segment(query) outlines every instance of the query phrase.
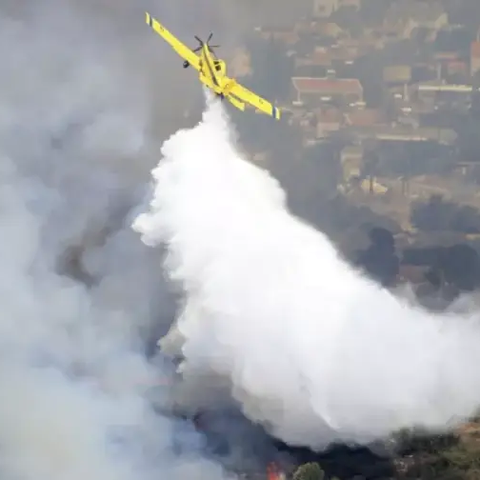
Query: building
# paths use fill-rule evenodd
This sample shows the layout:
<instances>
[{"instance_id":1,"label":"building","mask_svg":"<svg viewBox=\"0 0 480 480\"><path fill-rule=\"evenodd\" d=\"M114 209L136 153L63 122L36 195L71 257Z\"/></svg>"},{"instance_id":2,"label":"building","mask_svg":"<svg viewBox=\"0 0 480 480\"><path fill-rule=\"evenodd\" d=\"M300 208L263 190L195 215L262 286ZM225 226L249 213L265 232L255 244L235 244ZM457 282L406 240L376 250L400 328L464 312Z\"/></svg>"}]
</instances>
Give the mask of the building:
<instances>
[{"instance_id":1,"label":"building","mask_svg":"<svg viewBox=\"0 0 480 480\"><path fill-rule=\"evenodd\" d=\"M323 138L327 137L333 133L338 131L342 127L344 119L342 113L339 109L331 108L326 109L318 111L316 115L316 119L317 123L316 128L316 138Z\"/></svg>"},{"instance_id":2,"label":"building","mask_svg":"<svg viewBox=\"0 0 480 480\"><path fill-rule=\"evenodd\" d=\"M427 82L416 85L415 89L412 93L412 97L413 97L423 104L432 106L438 108L443 105L448 105L460 107L468 106L471 102L474 94L479 91L478 88L467 84L450 84L436 81L438 82Z\"/></svg>"},{"instance_id":3,"label":"building","mask_svg":"<svg viewBox=\"0 0 480 480\"><path fill-rule=\"evenodd\" d=\"M296 57L294 61L295 75L297 77L321 77L325 76L327 71L332 65L332 59L326 48L324 49L318 49L306 56L302 57Z\"/></svg>"},{"instance_id":4,"label":"building","mask_svg":"<svg viewBox=\"0 0 480 480\"><path fill-rule=\"evenodd\" d=\"M476 41L472 42L470 52L470 75L473 76L480 70L480 41Z\"/></svg>"},{"instance_id":5,"label":"building","mask_svg":"<svg viewBox=\"0 0 480 480\"><path fill-rule=\"evenodd\" d=\"M268 26L257 27L256 30L264 40L272 40L282 42L286 45L294 45L298 42L299 38L298 33L293 30L290 26L286 26L278 27L274 25L266 25Z\"/></svg>"},{"instance_id":6,"label":"building","mask_svg":"<svg viewBox=\"0 0 480 480\"><path fill-rule=\"evenodd\" d=\"M352 7L358 10L361 6L361 0L313 0L313 16L317 18L326 18L330 17L333 13L341 8L348 7Z\"/></svg>"},{"instance_id":7,"label":"building","mask_svg":"<svg viewBox=\"0 0 480 480\"><path fill-rule=\"evenodd\" d=\"M328 102L338 102L345 104L357 103L363 101L363 88L359 80L355 79L333 78L303 77L293 77L292 82L297 96L296 101L300 103L307 104L313 106Z\"/></svg>"},{"instance_id":8,"label":"building","mask_svg":"<svg viewBox=\"0 0 480 480\"><path fill-rule=\"evenodd\" d=\"M387 86L401 85L410 82L412 78L412 67L409 65L390 65L383 68L383 79Z\"/></svg>"},{"instance_id":9,"label":"building","mask_svg":"<svg viewBox=\"0 0 480 480\"><path fill-rule=\"evenodd\" d=\"M448 25L448 15L438 1L404 0L404 1L392 4L385 18L385 25L392 27L396 27L398 33L405 39L411 38L414 31L420 28L432 31L437 32Z\"/></svg>"},{"instance_id":10,"label":"building","mask_svg":"<svg viewBox=\"0 0 480 480\"><path fill-rule=\"evenodd\" d=\"M345 114L345 124L349 126L358 127L365 127L384 124L385 120L384 116L381 110L375 109L359 108L361 109L355 109Z\"/></svg>"},{"instance_id":11,"label":"building","mask_svg":"<svg viewBox=\"0 0 480 480\"><path fill-rule=\"evenodd\" d=\"M314 0L313 5L313 16L317 18L326 18L330 17L332 13L336 11L339 7L339 0Z\"/></svg>"}]
</instances>

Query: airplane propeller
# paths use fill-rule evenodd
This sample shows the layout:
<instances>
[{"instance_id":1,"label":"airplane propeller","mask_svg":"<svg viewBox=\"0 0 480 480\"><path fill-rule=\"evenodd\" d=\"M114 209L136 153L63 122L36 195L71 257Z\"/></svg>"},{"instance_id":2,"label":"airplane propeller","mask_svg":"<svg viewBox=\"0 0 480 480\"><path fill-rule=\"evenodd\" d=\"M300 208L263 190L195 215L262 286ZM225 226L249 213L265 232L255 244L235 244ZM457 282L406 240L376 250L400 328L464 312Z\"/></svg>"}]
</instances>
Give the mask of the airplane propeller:
<instances>
[{"instance_id":1,"label":"airplane propeller","mask_svg":"<svg viewBox=\"0 0 480 480\"><path fill-rule=\"evenodd\" d=\"M216 48L220 48L220 45L209 45L209 41L211 40L213 36L213 32L211 32L206 42L204 42L197 36L194 36L194 38L198 41L200 45L194 50L192 50L196 53L201 50L204 44L206 43L208 45L207 46L212 53L215 54L214 50L212 49Z\"/></svg>"},{"instance_id":2,"label":"airplane propeller","mask_svg":"<svg viewBox=\"0 0 480 480\"><path fill-rule=\"evenodd\" d=\"M193 52L196 53L201 50L203 46L206 43L207 46L210 52L216 57L216 55L214 51L214 48L218 48L221 46L219 45L209 45L209 42L213 36L213 31L209 36L206 42L202 41L199 37L195 35L194 38L198 41L200 45L195 49L194 48ZM183 68L188 68L190 65L188 61L184 61L183 64Z\"/></svg>"}]
</instances>

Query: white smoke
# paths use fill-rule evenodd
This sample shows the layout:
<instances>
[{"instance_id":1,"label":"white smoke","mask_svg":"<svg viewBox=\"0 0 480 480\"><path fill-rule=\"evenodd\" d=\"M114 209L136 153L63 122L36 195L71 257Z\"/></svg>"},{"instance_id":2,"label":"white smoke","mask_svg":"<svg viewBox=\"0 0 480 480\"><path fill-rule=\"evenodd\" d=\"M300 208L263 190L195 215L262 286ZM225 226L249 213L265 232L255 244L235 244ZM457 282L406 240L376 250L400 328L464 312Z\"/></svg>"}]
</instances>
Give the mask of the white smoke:
<instances>
[{"instance_id":1,"label":"white smoke","mask_svg":"<svg viewBox=\"0 0 480 480\"><path fill-rule=\"evenodd\" d=\"M184 357L183 370L186 382L194 381L196 394L190 401L195 404L202 377L205 391L212 390L210 403L215 406L215 375L219 386L228 383L231 396L239 402L248 417L265 425L273 434L289 443L321 448L334 441L370 442L403 427L420 426L434 430L446 428L474 413L480 398L480 374L476 366L480 358L480 328L475 319L451 315L435 316L402 301L351 269L341 258L325 236L291 215L285 206L285 195L278 183L265 172L242 159L236 148L227 119L220 105L214 102L209 105L201 123L195 128L178 132L163 145L161 162L153 172L155 190L149 213L139 216L133 225L147 245L154 245L164 241L168 246L167 271L184 292L184 307L176 328L163 341L163 346Z\"/></svg>"},{"instance_id":2,"label":"white smoke","mask_svg":"<svg viewBox=\"0 0 480 480\"><path fill-rule=\"evenodd\" d=\"M143 198L150 159L145 149L148 117L143 96L126 94L136 81L111 49L95 39L95 27L84 32L85 25L66 7L58 10L37 4L39 9L16 19L0 16L0 49L2 60L0 85L0 296L2 303L0 327L0 476L6 480L41 480L197 478L223 479L221 468L202 457L202 440L190 424L158 414L150 399L150 387L159 383L164 374L146 358L146 344L153 331L170 323L173 305L160 271L154 264L160 261L160 252L145 247L130 228L131 218ZM155 406L168 405L168 386L156 391Z\"/></svg>"}]
</instances>

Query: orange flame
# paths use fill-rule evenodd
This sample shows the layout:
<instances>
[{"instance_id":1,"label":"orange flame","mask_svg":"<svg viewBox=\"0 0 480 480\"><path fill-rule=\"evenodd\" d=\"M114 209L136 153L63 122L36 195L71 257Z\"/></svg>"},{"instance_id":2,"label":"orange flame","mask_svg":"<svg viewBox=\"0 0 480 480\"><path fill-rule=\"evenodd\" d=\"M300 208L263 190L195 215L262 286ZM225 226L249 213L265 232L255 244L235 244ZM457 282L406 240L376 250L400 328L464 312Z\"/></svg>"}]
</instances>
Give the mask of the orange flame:
<instances>
[{"instance_id":1,"label":"orange flame","mask_svg":"<svg viewBox=\"0 0 480 480\"><path fill-rule=\"evenodd\" d=\"M279 474L277 466L272 461L267 467L267 476L268 480L280 480L280 474Z\"/></svg>"}]
</instances>

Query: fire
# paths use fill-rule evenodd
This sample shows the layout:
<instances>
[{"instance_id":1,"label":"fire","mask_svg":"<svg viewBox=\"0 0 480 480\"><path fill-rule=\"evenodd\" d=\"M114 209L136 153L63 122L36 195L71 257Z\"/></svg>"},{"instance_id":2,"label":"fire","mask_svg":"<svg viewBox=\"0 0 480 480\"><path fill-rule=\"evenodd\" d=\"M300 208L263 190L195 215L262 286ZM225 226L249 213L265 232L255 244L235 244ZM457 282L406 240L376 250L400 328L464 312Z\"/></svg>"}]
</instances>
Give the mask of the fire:
<instances>
[{"instance_id":1,"label":"fire","mask_svg":"<svg viewBox=\"0 0 480 480\"><path fill-rule=\"evenodd\" d=\"M267 479L270 480L282 480L285 478L283 474L280 471L277 466L274 462L271 462L267 467Z\"/></svg>"}]
</instances>

